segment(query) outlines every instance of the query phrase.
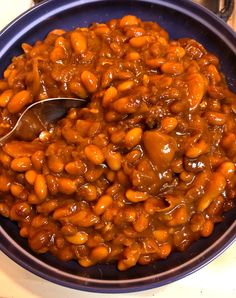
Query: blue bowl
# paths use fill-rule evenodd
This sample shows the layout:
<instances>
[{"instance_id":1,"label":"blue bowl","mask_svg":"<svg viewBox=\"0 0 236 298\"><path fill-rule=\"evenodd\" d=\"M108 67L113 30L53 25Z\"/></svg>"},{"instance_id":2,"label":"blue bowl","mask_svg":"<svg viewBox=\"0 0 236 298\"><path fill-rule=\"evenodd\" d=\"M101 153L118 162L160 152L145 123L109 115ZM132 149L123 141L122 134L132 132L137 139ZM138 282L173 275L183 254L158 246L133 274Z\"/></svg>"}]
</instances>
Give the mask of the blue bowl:
<instances>
[{"instance_id":1,"label":"blue bowl","mask_svg":"<svg viewBox=\"0 0 236 298\"><path fill-rule=\"evenodd\" d=\"M168 31L172 39L184 37L192 37L204 45L208 50L218 56L221 62L221 68L231 89L236 93L236 35L225 23L207 10L189 1L183 0L168 0L114 1L106 0L102 1L90 0L48 0L26 12L14 21L0 33L0 75L10 62L12 57L21 53L20 46L22 42L32 43L45 37L50 30L57 28L69 30L79 26L88 26L93 22L105 22L113 18L118 18L128 14L135 14L143 20L149 20L156 21ZM0 246L1 250L21 266L38 275L50 281L69 287L87 291L112 293L117 292L128 292L142 290L163 285L177 280L195 271L211 261L227 248L236 237L236 207L225 215L225 220L221 223L217 224L213 233L210 237L199 240L183 253L175 252L165 260L158 261L148 266L138 265L124 272L119 272L114 264L103 264L88 268L82 268L74 261L62 262L48 254L36 255L28 248L27 241L19 236L17 225L5 218L0 217L0 235L1 239Z\"/></svg>"}]
</instances>

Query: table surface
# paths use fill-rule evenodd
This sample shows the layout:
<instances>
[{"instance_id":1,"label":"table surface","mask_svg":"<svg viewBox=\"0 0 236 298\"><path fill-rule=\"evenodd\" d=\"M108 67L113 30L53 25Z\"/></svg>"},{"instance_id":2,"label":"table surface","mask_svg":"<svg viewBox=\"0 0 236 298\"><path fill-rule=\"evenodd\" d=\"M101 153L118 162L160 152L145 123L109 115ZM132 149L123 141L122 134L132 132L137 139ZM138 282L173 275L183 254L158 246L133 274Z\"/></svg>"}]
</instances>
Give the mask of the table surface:
<instances>
[{"instance_id":1,"label":"table surface","mask_svg":"<svg viewBox=\"0 0 236 298\"><path fill-rule=\"evenodd\" d=\"M233 243L223 254L206 266L193 274L171 284L159 288L141 292L126 294L117 294L116 297L130 298L134 297L138 298L161 297L161 298L178 297L187 295L192 298L220 298L224 297L231 298L236 298L235 270L236 264L236 243ZM63 287L47 281L27 271L15 263L1 252L0 253L0 298L38 298L36 297L50 298L54 297L61 298L69 297L92 298L98 297L109 298L112 294L99 294L83 292ZM0 7L3 8L0 12L0 30L8 23L15 17L31 6L31 0L0 0Z\"/></svg>"}]
</instances>

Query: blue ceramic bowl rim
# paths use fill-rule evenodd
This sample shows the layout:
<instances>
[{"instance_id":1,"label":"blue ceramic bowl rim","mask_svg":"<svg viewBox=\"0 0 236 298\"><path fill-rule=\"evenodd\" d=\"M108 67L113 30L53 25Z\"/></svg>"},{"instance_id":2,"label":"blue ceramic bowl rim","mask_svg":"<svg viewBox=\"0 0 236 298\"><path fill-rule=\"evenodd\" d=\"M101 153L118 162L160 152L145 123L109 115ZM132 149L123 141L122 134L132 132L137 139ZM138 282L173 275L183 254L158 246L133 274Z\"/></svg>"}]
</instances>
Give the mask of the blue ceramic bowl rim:
<instances>
[{"instance_id":1,"label":"blue ceramic bowl rim","mask_svg":"<svg viewBox=\"0 0 236 298\"><path fill-rule=\"evenodd\" d=\"M20 15L0 31L0 40L4 40L4 44L0 48L0 58L4 52L5 53L16 40L34 26L45 20L56 13L59 13L68 8L72 8L81 5L89 3L101 2L101 0L60 0L60 5L57 9L54 5L58 4L57 0L46 0L36 5ZM198 21L206 26L213 32L221 38L231 49L236 54L236 48L234 44L236 36L236 32L230 27L221 19L212 12L203 6L191 1L187 0L135 0L138 2L144 2L156 4L160 4L166 7L174 9L183 13ZM19 22L23 21L28 18L34 17L35 12L36 13L35 17L37 17L37 12L41 16L37 18L37 19L30 23L21 30L19 30ZM107 2L114 0L104 0ZM5 34L7 39L5 40ZM13 35L11 36L6 36L8 35Z\"/></svg>"},{"instance_id":2,"label":"blue ceramic bowl rim","mask_svg":"<svg viewBox=\"0 0 236 298\"><path fill-rule=\"evenodd\" d=\"M128 280L102 280L80 277L61 271L50 266L39 260L25 250L18 244L0 227L0 235L2 239L0 243L0 249L7 255L17 263L26 269L37 275L55 283L69 287L86 291L106 293L139 291L164 285L177 280L196 271L204 266L214 259L232 244L236 238L236 219L227 231L203 252L199 254L192 259L167 271L146 277L142 277ZM60 6L56 8L57 0L46 0L25 12L13 21L0 32L0 46L3 41L5 46L0 48L0 57L7 51L16 40L34 26L38 24L47 18L66 9L89 3L100 2L100 0L60 0ZM203 7L188 0L171 0L167 1L161 0L137 0L135 1L157 4L180 11L210 28L212 32L222 39L236 55L236 34L231 28L215 15ZM63 280L57 277L58 273L62 277L70 277L71 281ZM19 31L19 26L22 22L28 24ZM48 269L52 275L45 274L43 269ZM114 288L118 284L124 283L124 287ZM173 278L172 274L168 277L168 273L173 273L173 271L177 272ZM167 275L166 279L160 280L164 275ZM14 34L16 29L19 34ZM19 251L19 255L14 252ZM77 279L77 283L73 280ZM31 21L32 17L34 21Z\"/></svg>"}]
</instances>

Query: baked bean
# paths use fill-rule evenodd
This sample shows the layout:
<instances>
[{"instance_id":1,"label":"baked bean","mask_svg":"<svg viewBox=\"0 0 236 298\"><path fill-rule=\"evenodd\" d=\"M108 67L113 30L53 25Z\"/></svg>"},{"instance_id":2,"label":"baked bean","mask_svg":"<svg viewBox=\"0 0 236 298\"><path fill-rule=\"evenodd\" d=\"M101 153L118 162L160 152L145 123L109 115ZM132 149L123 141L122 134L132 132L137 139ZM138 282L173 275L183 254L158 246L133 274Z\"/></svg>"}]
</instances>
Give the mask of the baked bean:
<instances>
[{"instance_id":1,"label":"baked bean","mask_svg":"<svg viewBox=\"0 0 236 298\"><path fill-rule=\"evenodd\" d=\"M184 171L180 173L180 179L185 182L191 182L194 178L195 177L193 173L189 173L185 171Z\"/></svg>"},{"instance_id":2,"label":"baked bean","mask_svg":"<svg viewBox=\"0 0 236 298\"><path fill-rule=\"evenodd\" d=\"M226 180L224 176L219 172L215 172L212 176L210 181L209 182L205 193L198 203L198 211L202 211L206 209L214 199L218 196L224 191L226 184Z\"/></svg>"},{"instance_id":3,"label":"baked bean","mask_svg":"<svg viewBox=\"0 0 236 298\"><path fill-rule=\"evenodd\" d=\"M139 48L144 46L148 44L150 40L149 36L141 36L139 37L135 37L131 38L129 42L131 46L135 48Z\"/></svg>"},{"instance_id":4,"label":"baked bean","mask_svg":"<svg viewBox=\"0 0 236 298\"><path fill-rule=\"evenodd\" d=\"M206 81L203 76L199 73L194 73L190 75L187 80L189 92L189 100L190 106L192 110L196 109L201 102L207 87L207 85Z\"/></svg>"},{"instance_id":5,"label":"baked bean","mask_svg":"<svg viewBox=\"0 0 236 298\"><path fill-rule=\"evenodd\" d=\"M58 190L62 193L69 195L73 194L76 190L76 182L68 178L62 178L62 177L58 179Z\"/></svg>"},{"instance_id":6,"label":"baked bean","mask_svg":"<svg viewBox=\"0 0 236 298\"><path fill-rule=\"evenodd\" d=\"M62 36L61 36L63 33L58 37L56 38L55 42L55 46L59 46L65 49L68 49L69 45L69 42Z\"/></svg>"},{"instance_id":7,"label":"baked bean","mask_svg":"<svg viewBox=\"0 0 236 298\"><path fill-rule=\"evenodd\" d=\"M32 170L28 170L27 172L26 170L25 177L26 181L31 185L34 185L37 175L36 171Z\"/></svg>"},{"instance_id":8,"label":"baked bean","mask_svg":"<svg viewBox=\"0 0 236 298\"><path fill-rule=\"evenodd\" d=\"M166 31L154 22L143 22L135 16L130 15L104 23L94 23L88 28L78 28L69 32L59 29L50 32L44 41L37 41L34 45L22 44L23 54L14 58L0 80L0 137L9 132L23 110L32 103L51 97L66 97L91 98L85 107L70 109L64 118L45 129L32 141L11 140L5 143L0 150L0 215L16 221L19 226L20 236L27 238L30 247L37 253L50 252L62 261L76 260L81 266L88 267L97 264L117 261L118 270L126 270L137 264L147 265L159 259L166 259L173 250L184 251L200 237L207 237L212 234L215 224L224 220L225 212L233 208L236 195L235 185L236 139L236 96L228 87L220 70L220 61L213 54L209 54L201 44L190 38L171 40ZM17 137L30 139L26 128L19 130ZM38 115L32 117L32 126L38 125L34 120Z\"/></svg>"},{"instance_id":9,"label":"baked bean","mask_svg":"<svg viewBox=\"0 0 236 298\"><path fill-rule=\"evenodd\" d=\"M104 243L104 239L103 238L99 233L95 233L94 235L90 235L88 240L87 245L89 248L93 248L103 243ZM100 226L99 222L95 227Z\"/></svg>"},{"instance_id":10,"label":"baked bean","mask_svg":"<svg viewBox=\"0 0 236 298\"><path fill-rule=\"evenodd\" d=\"M116 112L123 114L127 113L130 114L135 113L139 105L140 104L136 101L132 101L129 97L123 97L118 99L113 103L113 107Z\"/></svg>"},{"instance_id":11,"label":"baked bean","mask_svg":"<svg viewBox=\"0 0 236 298\"><path fill-rule=\"evenodd\" d=\"M10 177L4 176L5 175L0 175L0 192L8 192L10 189L11 184L11 180Z\"/></svg>"},{"instance_id":12,"label":"baked bean","mask_svg":"<svg viewBox=\"0 0 236 298\"><path fill-rule=\"evenodd\" d=\"M39 250L45 252L47 251L46 245L47 246L50 240L50 232L48 231L38 231L34 236L29 238L29 242L32 249L35 250Z\"/></svg>"},{"instance_id":13,"label":"baked bean","mask_svg":"<svg viewBox=\"0 0 236 298\"><path fill-rule=\"evenodd\" d=\"M113 200L111 196L107 195L102 195L104 196L100 197L94 207L94 211L96 215L101 215L106 209L107 208L113 203Z\"/></svg>"},{"instance_id":14,"label":"baked bean","mask_svg":"<svg viewBox=\"0 0 236 298\"><path fill-rule=\"evenodd\" d=\"M87 40L85 36L82 32L77 31L73 31L71 34L70 38L72 46L76 54L78 55L82 54L87 51Z\"/></svg>"},{"instance_id":15,"label":"baked bean","mask_svg":"<svg viewBox=\"0 0 236 298\"><path fill-rule=\"evenodd\" d=\"M108 138L105 134L101 133L101 134L96 135L98 136L94 136L93 143L95 145L101 148L106 147L108 144Z\"/></svg>"},{"instance_id":16,"label":"baked bean","mask_svg":"<svg viewBox=\"0 0 236 298\"><path fill-rule=\"evenodd\" d=\"M110 47L114 54L119 58L123 56L124 55L124 51L123 50L117 42L111 42L110 45Z\"/></svg>"},{"instance_id":17,"label":"baked bean","mask_svg":"<svg viewBox=\"0 0 236 298\"><path fill-rule=\"evenodd\" d=\"M29 236L29 233L27 227L23 227L19 230L21 231L19 232L21 237L26 238L30 237Z\"/></svg>"},{"instance_id":18,"label":"baked bean","mask_svg":"<svg viewBox=\"0 0 236 298\"><path fill-rule=\"evenodd\" d=\"M183 73L184 72L184 68L182 64L175 62L165 62L161 67L162 72L168 74L175 75L179 75Z\"/></svg>"},{"instance_id":19,"label":"baked bean","mask_svg":"<svg viewBox=\"0 0 236 298\"><path fill-rule=\"evenodd\" d=\"M213 82L215 84L219 83L221 81L221 77L215 65L211 64L207 67L208 74Z\"/></svg>"},{"instance_id":20,"label":"baked bean","mask_svg":"<svg viewBox=\"0 0 236 298\"><path fill-rule=\"evenodd\" d=\"M83 197L85 200L92 201L96 200L97 196L97 188L92 184L88 184L90 183L86 184L85 184L81 187L80 187L79 191L79 195Z\"/></svg>"},{"instance_id":21,"label":"baked bean","mask_svg":"<svg viewBox=\"0 0 236 298\"><path fill-rule=\"evenodd\" d=\"M168 231L164 229L161 229L153 231L153 234L155 238L158 242L166 242L168 240L169 236Z\"/></svg>"},{"instance_id":22,"label":"baked bean","mask_svg":"<svg viewBox=\"0 0 236 298\"><path fill-rule=\"evenodd\" d=\"M150 197L149 199L148 197L148 199L144 201L144 209L146 213L152 215L159 210L160 210L161 206L159 201L159 198Z\"/></svg>"},{"instance_id":23,"label":"baked bean","mask_svg":"<svg viewBox=\"0 0 236 298\"><path fill-rule=\"evenodd\" d=\"M214 112L207 112L206 115L207 120L209 124L214 125L224 125L226 122L226 115L222 113Z\"/></svg>"},{"instance_id":24,"label":"baked bean","mask_svg":"<svg viewBox=\"0 0 236 298\"><path fill-rule=\"evenodd\" d=\"M201 232L201 235L204 237L209 237L213 231L214 227L214 225L212 221L210 220L206 220L204 224L203 225Z\"/></svg>"},{"instance_id":25,"label":"baked bean","mask_svg":"<svg viewBox=\"0 0 236 298\"><path fill-rule=\"evenodd\" d=\"M190 227L193 232L199 232L202 228L204 224L206 219L205 220L205 216L201 213L195 213L192 217L190 221Z\"/></svg>"},{"instance_id":26,"label":"baked bean","mask_svg":"<svg viewBox=\"0 0 236 298\"><path fill-rule=\"evenodd\" d=\"M84 176L88 183L89 182L94 182L100 178L104 172L104 168L102 167L96 167L98 168L91 169L86 172Z\"/></svg>"},{"instance_id":27,"label":"baked bean","mask_svg":"<svg viewBox=\"0 0 236 298\"><path fill-rule=\"evenodd\" d=\"M172 117L168 117L164 118L161 122L161 125L162 127L167 133L170 132L175 129L178 123L177 119Z\"/></svg>"},{"instance_id":28,"label":"baked bean","mask_svg":"<svg viewBox=\"0 0 236 298\"><path fill-rule=\"evenodd\" d=\"M108 88L105 92L103 98L103 106L106 107L116 99L118 94L117 89L114 87L112 86Z\"/></svg>"},{"instance_id":29,"label":"baked bean","mask_svg":"<svg viewBox=\"0 0 236 298\"><path fill-rule=\"evenodd\" d=\"M67 205L57 208L53 213L53 218L56 219L61 219L61 218L69 216L75 212L73 211L77 211L76 210L77 205L72 203L68 203Z\"/></svg>"},{"instance_id":30,"label":"baked bean","mask_svg":"<svg viewBox=\"0 0 236 298\"><path fill-rule=\"evenodd\" d=\"M25 90L23 90L14 95L10 100L7 105L7 108L10 113L17 113L21 111L24 107L32 102L32 95L29 91Z\"/></svg>"},{"instance_id":31,"label":"baked bean","mask_svg":"<svg viewBox=\"0 0 236 298\"><path fill-rule=\"evenodd\" d=\"M135 210L131 208L127 207L126 209L125 207L124 213L125 221L130 222L135 222L136 220L137 214L136 210Z\"/></svg>"},{"instance_id":32,"label":"baked bean","mask_svg":"<svg viewBox=\"0 0 236 298\"><path fill-rule=\"evenodd\" d=\"M31 224L33 228L38 228L43 226L47 224L48 224L48 218L41 214L36 216L32 219L32 220Z\"/></svg>"},{"instance_id":33,"label":"baked bean","mask_svg":"<svg viewBox=\"0 0 236 298\"><path fill-rule=\"evenodd\" d=\"M84 151L86 156L93 164L98 165L104 162L105 158L100 148L94 145L89 145L85 147L85 151Z\"/></svg>"},{"instance_id":34,"label":"baked bean","mask_svg":"<svg viewBox=\"0 0 236 298\"><path fill-rule=\"evenodd\" d=\"M56 62L57 62L66 58L67 56L65 52L65 49L63 47L57 46L58 47L53 47L55 48L51 51L50 56L50 60L55 63Z\"/></svg>"},{"instance_id":35,"label":"baked bean","mask_svg":"<svg viewBox=\"0 0 236 298\"><path fill-rule=\"evenodd\" d=\"M116 173L114 171L108 170L106 173L106 177L108 181L113 182L114 182L116 177Z\"/></svg>"},{"instance_id":36,"label":"baked bean","mask_svg":"<svg viewBox=\"0 0 236 298\"><path fill-rule=\"evenodd\" d=\"M170 107L171 112L174 114L178 114L183 113L187 111L189 107L187 106L190 105L185 102L181 102L177 101L173 103Z\"/></svg>"},{"instance_id":37,"label":"baked bean","mask_svg":"<svg viewBox=\"0 0 236 298\"><path fill-rule=\"evenodd\" d=\"M61 29L55 29L49 32L49 34L59 35L57 36L59 36L64 34L65 32L65 30Z\"/></svg>"},{"instance_id":38,"label":"baked bean","mask_svg":"<svg viewBox=\"0 0 236 298\"><path fill-rule=\"evenodd\" d=\"M159 254L160 258L163 258L164 259L171 253L172 247L169 243L166 243L162 244L159 248Z\"/></svg>"},{"instance_id":39,"label":"baked bean","mask_svg":"<svg viewBox=\"0 0 236 298\"><path fill-rule=\"evenodd\" d=\"M62 249L62 251L65 246L65 239L62 237L58 236L55 240L55 245L58 249ZM69 256L72 257L73 259L73 256Z\"/></svg>"},{"instance_id":40,"label":"baked bean","mask_svg":"<svg viewBox=\"0 0 236 298\"><path fill-rule=\"evenodd\" d=\"M71 175L81 175L85 173L86 171L86 165L80 160L75 160L77 161L70 162L67 164L66 164L65 168L66 172L67 172Z\"/></svg>"},{"instance_id":41,"label":"baked bean","mask_svg":"<svg viewBox=\"0 0 236 298\"><path fill-rule=\"evenodd\" d=\"M10 142L5 144L3 147L4 152L10 156L10 157L14 158L27 157L31 157L35 153L43 148L42 144L38 142L34 142L30 143L31 142L17 141L10 141Z\"/></svg>"},{"instance_id":42,"label":"baked bean","mask_svg":"<svg viewBox=\"0 0 236 298\"><path fill-rule=\"evenodd\" d=\"M13 171L20 172L25 172L29 170L32 166L32 164L30 158L26 157L22 157L22 158L13 159L11 163L11 168Z\"/></svg>"},{"instance_id":43,"label":"baked bean","mask_svg":"<svg viewBox=\"0 0 236 298\"><path fill-rule=\"evenodd\" d=\"M84 99L88 97L88 94L86 90L82 85L80 82L76 81L71 81L69 84L69 89L72 93L76 95L80 98L84 98Z\"/></svg>"},{"instance_id":44,"label":"baked bean","mask_svg":"<svg viewBox=\"0 0 236 298\"><path fill-rule=\"evenodd\" d=\"M28 197L28 202L33 205L36 205L42 203L40 199L33 193L31 194L29 194Z\"/></svg>"},{"instance_id":45,"label":"baked bean","mask_svg":"<svg viewBox=\"0 0 236 298\"><path fill-rule=\"evenodd\" d=\"M142 136L143 131L142 130L140 127L136 127L138 128L134 128L128 131L125 136L125 143L128 148L130 148L134 147L140 143Z\"/></svg>"},{"instance_id":46,"label":"baked bean","mask_svg":"<svg viewBox=\"0 0 236 298\"><path fill-rule=\"evenodd\" d=\"M139 60L140 58L140 54L137 52L130 52L132 53L128 53L126 57L127 60L132 61Z\"/></svg>"},{"instance_id":47,"label":"baked bean","mask_svg":"<svg viewBox=\"0 0 236 298\"><path fill-rule=\"evenodd\" d=\"M38 175L37 176L35 180L34 187L34 189L35 193L38 198L42 201L46 199L48 192L45 176L40 174Z\"/></svg>"},{"instance_id":48,"label":"baked bean","mask_svg":"<svg viewBox=\"0 0 236 298\"><path fill-rule=\"evenodd\" d=\"M164 58L151 58L153 59L149 59L145 60L146 65L147 65L153 68L158 68L160 67L166 62Z\"/></svg>"},{"instance_id":49,"label":"baked bean","mask_svg":"<svg viewBox=\"0 0 236 298\"><path fill-rule=\"evenodd\" d=\"M196 158L203 154L207 153L209 151L209 147L208 143L204 140L203 139L198 142L199 143L194 144L194 146L189 148L186 152L186 156L189 158Z\"/></svg>"},{"instance_id":50,"label":"baked bean","mask_svg":"<svg viewBox=\"0 0 236 298\"><path fill-rule=\"evenodd\" d=\"M59 248L58 254L58 258L63 261L66 262L67 262L73 259L74 258L74 254L70 246L66 246L62 247L60 250Z\"/></svg>"},{"instance_id":51,"label":"baked bean","mask_svg":"<svg viewBox=\"0 0 236 298\"><path fill-rule=\"evenodd\" d=\"M7 88L8 90L8 83L2 80L0 82L0 91L2 92L6 90Z\"/></svg>"},{"instance_id":52,"label":"baked bean","mask_svg":"<svg viewBox=\"0 0 236 298\"><path fill-rule=\"evenodd\" d=\"M0 107L4 108L5 107L6 107L10 100L13 96L14 94L12 90L10 88L9 90L5 90L0 96Z\"/></svg>"},{"instance_id":53,"label":"baked bean","mask_svg":"<svg viewBox=\"0 0 236 298\"><path fill-rule=\"evenodd\" d=\"M86 268L86 267L90 267L90 266L94 265L94 262L88 258L86 257L84 257L78 260L78 261L80 265Z\"/></svg>"},{"instance_id":54,"label":"baked bean","mask_svg":"<svg viewBox=\"0 0 236 298\"><path fill-rule=\"evenodd\" d=\"M80 231L75 234L70 236L66 236L66 240L71 243L76 245L80 245L86 243L88 239L88 234L86 232Z\"/></svg>"},{"instance_id":55,"label":"baked bean","mask_svg":"<svg viewBox=\"0 0 236 298\"><path fill-rule=\"evenodd\" d=\"M171 168L174 173L180 173L184 171L183 164L183 160L181 159L176 159L172 161L171 164Z\"/></svg>"},{"instance_id":56,"label":"baked bean","mask_svg":"<svg viewBox=\"0 0 236 298\"><path fill-rule=\"evenodd\" d=\"M223 162L217 170L217 172L221 173L226 179L228 179L232 178L235 172L235 167L234 163L230 162Z\"/></svg>"},{"instance_id":57,"label":"baked bean","mask_svg":"<svg viewBox=\"0 0 236 298\"><path fill-rule=\"evenodd\" d=\"M169 226L175 226L187 223L189 219L188 216L189 213L185 206L182 206L180 207L175 210L174 209L173 215L173 219L171 219L168 223Z\"/></svg>"},{"instance_id":58,"label":"baked bean","mask_svg":"<svg viewBox=\"0 0 236 298\"><path fill-rule=\"evenodd\" d=\"M116 171L120 170L121 166L122 157L120 153L118 152L109 152L106 157L106 161L111 170Z\"/></svg>"},{"instance_id":59,"label":"baked bean","mask_svg":"<svg viewBox=\"0 0 236 298\"><path fill-rule=\"evenodd\" d=\"M120 27L122 28L126 26L135 26L139 25L140 21L136 16L130 15L126 15L128 16L124 16L120 21Z\"/></svg>"},{"instance_id":60,"label":"baked bean","mask_svg":"<svg viewBox=\"0 0 236 298\"><path fill-rule=\"evenodd\" d=\"M208 171L204 171L202 172L196 176L192 185L188 191L187 190L186 196L188 199L188 200L193 202L194 201L200 197L204 194L204 190L206 185L209 181L209 173Z\"/></svg>"},{"instance_id":61,"label":"baked bean","mask_svg":"<svg viewBox=\"0 0 236 298\"><path fill-rule=\"evenodd\" d=\"M220 195L221 196L219 196L213 200L209 206L206 210L207 214L211 216L215 216L220 214L222 212L222 208L225 200L224 201L224 197Z\"/></svg>"},{"instance_id":62,"label":"baked bean","mask_svg":"<svg viewBox=\"0 0 236 298\"><path fill-rule=\"evenodd\" d=\"M69 224L65 224L61 229L62 234L65 236L70 236L75 235L78 231L77 227L76 227L73 225Z\"/></svg>"},{"instance_id":63,"label":"baked bean","mask_svg":"<svg viewBox=\"0 0 236 298\"><path fill-rule=\"evenodd\" d=\"M135 230L136 231L140 233L144 231L148 228L149 222L149 220L147 216L143 214L141 214L133 224L133 226Z\"/></svg>"},{"instance_id":64,"label":"baked bean","mask_svg":"<svg viewBox=\"0 0 236 298\"><path fill-rule=\"evenodd\" d=\"M48 200L50 201L46 201L41 204L37 206L37 212L42 213L48 214L55 210L58 206L58 201L56 200Z\"/></svg>"},{"instance_id":65,"label":"baked bean","mask_svg":"<svg viewBox=\"0 0 236 298\"><path fill-rule=\"evenodd\" d=\"M47 175L46 178L47 186L49 191L52 195L56 195L58 192L58 178L52 175Z\"/></svg>"},{"instance_id":66,"label":"baked bean","mask_svg":"<svg viewBox=\"0 0 236 298\"><path fill-rule=\"evenodd\" d=\"M124 139L126 134L125 133L124 131L120 130L119 130L115 132L111 135L111 142L115 144L117 144L122 143Z\"/></svg>"},{"instance_id":67,"label":"baked bean","mask_svg":"<svg viewBox=\"0 0 236 298\"><path fill-rule=\"evenodd\" d=\"M236 135L234 133L231 133L227 134L222 138L221 143L222 147L225 149L230 149L230 148L232 149L236 141Z\"/></svg>"},{"instance_id":68,"label":"baked bean","mask_svg":"<svg viewBox=\"0 0 236 298\"><path fill-rule=\"evenodd\" d=\"M132 27L128 27L124 28L125 33L127 37L131 38L132 37L136 37L141 36L145 34L145 30L143 28L136 26L130 26Z\"/></svg>"},{"instance_id":69,"label":"baked bean","mask_svg":"<svg viewBox=\"0 0 236 298\"><path fill-rule=\"evenodd\" d=\"M106 88L109 87L109 86L112 82L114 78L114 73L112 69L109 69L103 73L102 78L101 84L102 88Z\"/></svg>"},{"instance_id":70,"label":"baked bean","mask_svg":"<svg viewBox=\"0 0 236 298\"><path fill-rule=\"evenodd\" d=\"M139 160L142 155L141 151L139 150L134 150L130 152L126 155L125 159L126 157L126 160L130 163L134 163Z\"/></svg>"},{"instance_id":71,"label":"baked bean","mask_svg":"<svg viewBox=\"0 0 236 298\"><path fill-rule=\"evenodd\" d=\"M92 72L88 71L83 71L83 73L81 75L81 80L85 87L88 91L88 92L93 93L97 90L98 86L98 79Z\"/></svg>"},{"instance_id":72,"label":"baked bean","mask_svg":"<svg viewBox=\"0 0 236 298\"><path fill-rule=\"evenodd\" d=\"M10 186L10 191L12 195L18 198L22 198L22 200L25 196L24 195L24 186L20 184L14 183L13 182ZM22 196L23 194L23 198Z\"/></svg>"},{"instance_id":73,"label":"baked bean","mask_svg":"<svg viewBox=\"0 0 236 298\"><path fill-rule=\"evenodd\" d=\"M65 221L74 225L86 228L95 225L98 221L99 223L99 218L94 214L91 211L87 210L82 210L65 218Z\"/></svg>"},{"instance_id":74,"label":"baked bean","mask_svg":"<svg viewBox=\"0 0 236 298\"><path fill-rule=\"evenodd\" d=\"M82 120L78 119L80 120L77 120L76 125L76 130L80 131L80 134L83 136L87 136L90 129L91 129L92 125L91 121Z\"/></svg>"},{"instance_id":75,"label":"baked bean","mask_svg":"<svg viewBox=\"0 0 236 298\"><path fill-rule=\"evenodd\" d=\"M11 220L18 220L20 221L27 217L30 213L31 212L31 208L29 204L25 202L18 202L11 208L9 217L10 215Z\"/></svg>"},{"instance_id":76,"label":"baked bean","mask_svg":"<svg viewBox=\"0 0 236 298\"><path fill-rule=\"evenodd\" d=\"M110 111L105 114L105 118L107 122L112 122L120 120L122 117L118 112L114 111Z\"/></svg>"},{"instance_id":77,"label":"baked bean","mask_svg":"<svg viewBox=\"0 0 236 298\"><path fill-rule=\"evenodd\" d=\"M132 89L133 85L134 87L134 81L133 81L129 80L131 81L126 81L118 85L117 90L120 92L124 92L129 90Z\"/></svg>"},{"instance_id":78,"label":"baked bean","mask_svg":"<svg viewBox=\"0 0 236 298\"><path fill-rule=\"evenodd\" d=\"M11 157L2 151L0 151L0 161L4 168L8 169L9 167L10 169L11 159L12 161Z\"/></svg>"},{"instance_id":79,"label":"baked bean","mask_svg":"<svg viewBox=\"0 0 236 298\"><path fill-rule=\"evenodd\" d=\"M175 58L180 59L184 57L186 53L186 52L183 47L177 46L170 46L168 50L168 53L172 53L170 54L174 55Z\"/></svg>"},{"instance_id":80,"label":"baked bean","mask_svg":"<svg viewBox=\"0 0 236 298\"><path fill-rule=\"evenodd\" d=\"M31 159L33 166L35 169L36 170L40 171L42 168L44 161L44 159L45 155L43 151L37 151L32 155Z\"/></svg>"},{"instance_id":81,"label":"baked bean","mask_svg":"<svg viewBox=\"0 0 236 298\"><path fill-rule=\"evenodd\" d=\"M101 36L102 35L108 35L110 33L110 29L104 24L99 24L97 28L94 29L94 30L96 34L97 35Z\"/></svg>"},{"instance_id":82,"label":"baked bean","mask_svg":"<svg viewBox=\"0 0 236 298\"><path fill-rule=\"evenodd\" d=\"M91 256L90 254L91 259L96 261L97 262L101 261L107 257L109 253L109 249L105 246L101 245L95 248L91 251Z\"/></svg>"},{"instance_id":83,"label":"baked bean","mask_svg":"<svg viewBox=\"0 0 236 298\"><path fill-rule=\"evenodd\" d=\"M50 155L48 158L48 166L50 170L54 173L61 173L64 169L64 164L62 160L59 156L54 155Z\"/></svg>"},{"instance_id":84,"label":"baked bean","mask_svg":"<svg viewBox=\"0 0 236 298\"><path fill-rule=\"evenodd\" d=\"M127 247L124 251L125 258L124 259L119 261L118 264L118 268L121 272L122 271L129 269L129 268L135 266L140 256L141 252L140 253L140 249L138 246L134 246L134 245L130 247Z\"/></svg>"},{"instance_id":85,"label":"baked bean","mask_svg":"<svg viewBox=\"0 0 236 298\"><path fill-rule=\"evenodd\" d=\"M137 191L135 191L130 189L126 191L126 196L128 200L135 203L147 200L149 196L148 194L143 192Z\"/></svg>"}]
</instances>

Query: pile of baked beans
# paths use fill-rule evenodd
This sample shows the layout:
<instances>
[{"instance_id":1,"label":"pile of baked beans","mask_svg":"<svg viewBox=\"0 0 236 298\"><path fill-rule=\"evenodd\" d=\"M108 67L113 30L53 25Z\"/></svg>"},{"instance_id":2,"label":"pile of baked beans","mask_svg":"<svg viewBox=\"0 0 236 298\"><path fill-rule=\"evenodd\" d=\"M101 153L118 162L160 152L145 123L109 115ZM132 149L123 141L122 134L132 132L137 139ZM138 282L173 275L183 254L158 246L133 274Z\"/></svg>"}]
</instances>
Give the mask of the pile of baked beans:
<instances>
[{"instance_id":1,"label":"pile of baked beans","mask_svg":"<svg viewBox=\"0 0 236 298\"><path fill-rule=\"evenodd\" d=\"M194 240L209 236L213 232L215 224L222 221L225 212L233 208L236 194L236 177L235 173L236 151L236 95L230 91L219 69L219 60L195 40L187 38L170 40L167 32L155 22L143 22L135 16L128 15L120 19L114 19L104 24L94 23L90 28L78 28L70 32L58 29L53 31L42 41L37 41L34 45L22 44L24 54L13 59L0 82L0 136L7 133L27 106L33 102L52 97L75 97L88 99L87 107L79 109L71 109L65 118L59 121L54 127L44 131L33 141L13 139L0 148L0 214L18 223L21 236L28 238L29 245L34 252L41 253L49 252L63 261L76 260L84 267L91 266L101 262L117 262L118 270L125 270L137 264L145 265L159 259L166 259L173 250L185 251Z\"/></svg>"}]
</instances>

